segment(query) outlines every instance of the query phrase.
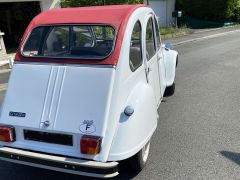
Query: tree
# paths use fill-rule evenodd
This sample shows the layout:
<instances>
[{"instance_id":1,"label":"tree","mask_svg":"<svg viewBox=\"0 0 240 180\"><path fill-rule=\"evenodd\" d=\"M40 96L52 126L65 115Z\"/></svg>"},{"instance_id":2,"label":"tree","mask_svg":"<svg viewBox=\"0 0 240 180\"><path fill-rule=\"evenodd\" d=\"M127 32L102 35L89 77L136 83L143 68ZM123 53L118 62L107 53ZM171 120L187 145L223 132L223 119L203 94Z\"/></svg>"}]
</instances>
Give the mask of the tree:
<instances>
[{"instance_id":1,"label":"tree","mask_svg":"<svg viewBox=\"0 0 240 180\"><path fill-rule=\"evenodd\" d=\"M139 4L143 3L144 0L86 0L88 1L84 0L62 0L61 5L63 7L74 7L91 6L96 6L103 5L105 1L105 6L106 5L121 4Z\"/></svg>"},{"instance_id":2,"label":"tree","mask_svg":"<svg viewBox=\"0 0 240 180\"><path fill-rule=\"evenodd\" d=\"M200 19L213 20L240 20L240 0L177 0L176 3L176 9L184 12L184 15L191 17Z\"/></svg>"}]
</instances>

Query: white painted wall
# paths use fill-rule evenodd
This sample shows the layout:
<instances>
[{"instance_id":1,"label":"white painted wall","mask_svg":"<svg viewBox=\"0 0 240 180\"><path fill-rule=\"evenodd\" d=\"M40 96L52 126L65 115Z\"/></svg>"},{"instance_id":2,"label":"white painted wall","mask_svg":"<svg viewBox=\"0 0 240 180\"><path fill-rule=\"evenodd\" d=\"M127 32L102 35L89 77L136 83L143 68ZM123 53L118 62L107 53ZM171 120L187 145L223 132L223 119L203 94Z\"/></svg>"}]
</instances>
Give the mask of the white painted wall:
<instances>
[{"instance_id":1,"label":"white painted wall","mask_svg":"<svg viewBox=\"0 0 240 180\"><path fill-rule=\"evenodd\" d=\"M150 5L156 14L159 18L160 26L166 26L167 22L167 1L165 0L158 0L153 1L150 1Z\"/></svg>"},{"instance_id":2,"label":"white painted wall","mask_svg":"<svg viewBox=\"0 0 240 180\"><path fill-rule=\"evenodd\" d=\"M42 11L48 10L51 9L60 8L60 0L41 0L40 3L40 4Z\"/></svg>"},{"instance_id":3,"label":"white painted wall","mask_svg":"<svg viewBox=\"0 0 240 180\"><path fill-rule=\"evenodd\" d=\"M175 11L175 6L176 0L167 0L167 10L168 8L167 15L167 25L171 25L175 23L175 20L172 16L172 12Z\"/></svg>"},{"instance_id":4,"label":"white painted wall","mask_svg":"<svg viewBox=\"0 0 240 180\"><path fill-rule=\"evenodd\" d=\"M6 51L3 39L4 33L3 34L0 30L0 62L2 60L6 60Z\"/></svg>"},{"instance_id":5,"label":"white painted wall","mask_svg":"<svg viewBox=\"0 0 240 180\"><path fill-rule=\"evenodd\" d=\"M175 4L176 0L149 0L149 4L159 18L160 22L160 26L169 26L173 24L174 22L174 18L172 18L172 13L175 9ZM145 3L147 3L147 0L145 0Z\"/></svg>"}]
</instances>

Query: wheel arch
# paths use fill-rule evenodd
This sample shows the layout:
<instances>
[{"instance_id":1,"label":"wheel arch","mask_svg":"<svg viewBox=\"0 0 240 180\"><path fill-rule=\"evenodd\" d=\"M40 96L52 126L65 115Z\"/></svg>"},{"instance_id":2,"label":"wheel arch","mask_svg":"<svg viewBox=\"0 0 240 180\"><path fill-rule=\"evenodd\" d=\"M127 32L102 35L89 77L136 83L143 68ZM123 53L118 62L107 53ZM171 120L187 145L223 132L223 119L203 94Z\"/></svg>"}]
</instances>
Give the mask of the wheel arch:
<instances>
[{"instance_id":1,"label":"wheel arch","mask_svg":"<svg viewBox=\"0 0 240 180\"><path fill-rule=\"evenodd\" d=\"M109 154L108 161L118 161L130 158L131 157L141 150L144 146L150 139L154 132L157 126L157 109L156 102L153 89L147 84L139 83L133 90L130 94L126 102L126 106L132 106L134 109L134 115L130 116L125 115L124 110L121 114L119 120L118 128L114 137L110 150Z\"/></svg>"},{"instance_id":2,"label":"wheel arch","mask_svg":"<svg viewBox=\"0 0 240 180\"><path fill-rule=\"evenodd\" d=\"M175 78L176 69L178 65L179 62L178 57L178 53L176 51L172 50L165 50L164 48L163 53L165 59L164 63L165 61L166 73L166 84L168 88L170 86L173 85Z\"/></svg>"}]
</instances>

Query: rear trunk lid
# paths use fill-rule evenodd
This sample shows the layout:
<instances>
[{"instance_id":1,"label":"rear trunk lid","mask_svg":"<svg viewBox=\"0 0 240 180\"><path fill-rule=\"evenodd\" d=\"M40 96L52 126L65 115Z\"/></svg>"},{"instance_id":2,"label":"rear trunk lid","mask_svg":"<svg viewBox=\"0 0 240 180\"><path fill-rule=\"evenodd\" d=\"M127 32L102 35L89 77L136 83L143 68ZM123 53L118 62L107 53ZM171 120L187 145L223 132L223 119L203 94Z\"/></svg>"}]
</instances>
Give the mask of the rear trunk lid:
<instances>
[{"instance_id":1,"label":"rear trunk lid","mask_svg":"<svg viewBox=\"0 0 240 180\"><path fill-rule=\"evenodd\" d=\"M79 137L84 134L96 136L104 137L106 127L113 82L115 69L110 66L90 66L86 65L78 66L71 65L71 66L48 64L31 64L19 63L14 65L10 78L7 92L5 98L0 117L0 123L16 126L19 137L14 145L19 145L23 148L28 148L36 150L42 150L46 151L46 143L40 142L33 147L30 141L24 139L23 130L30 130L68 134L73 136L73 145L71 148L71 156L80 156L79 147ZM50 145L48 151L52 153L57 153L58 149L63 153L64 147L58 145L54 146Z\"/></svg>"}]
</instances>

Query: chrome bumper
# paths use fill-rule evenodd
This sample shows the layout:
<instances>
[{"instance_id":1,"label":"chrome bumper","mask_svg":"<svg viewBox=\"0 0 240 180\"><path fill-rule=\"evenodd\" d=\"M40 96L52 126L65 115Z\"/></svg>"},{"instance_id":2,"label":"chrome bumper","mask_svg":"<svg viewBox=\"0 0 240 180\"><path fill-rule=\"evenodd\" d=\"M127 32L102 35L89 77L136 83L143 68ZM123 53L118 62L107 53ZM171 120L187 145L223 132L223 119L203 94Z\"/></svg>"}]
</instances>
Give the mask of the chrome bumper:
<instances>
[{"instance_id":1,"label":"chrome bumper","mask_svg":"<svg viewBox=\"0 0 240 180\"><path fill-rule=\"evenodd\" d=\"M118 169L117 171L118 163L116 162L108 162L106 163L79 159L64 157L53 155L44 154L36 152L31 152L26 150L22 150L8 147L0 147L0 160L26 165L36 167L57 171L74 174L93 177L104 178L110 178L118 175Z\"/></svg>"}]
</instances>

